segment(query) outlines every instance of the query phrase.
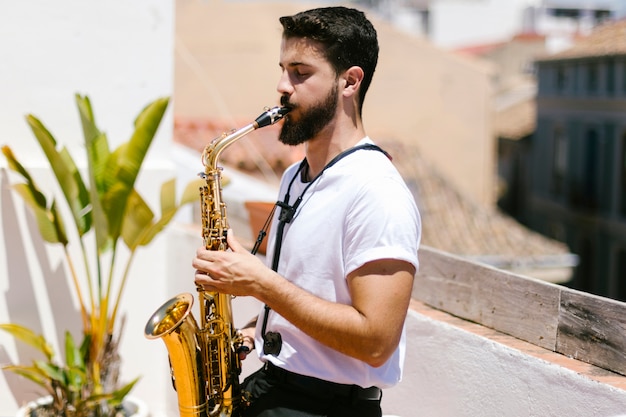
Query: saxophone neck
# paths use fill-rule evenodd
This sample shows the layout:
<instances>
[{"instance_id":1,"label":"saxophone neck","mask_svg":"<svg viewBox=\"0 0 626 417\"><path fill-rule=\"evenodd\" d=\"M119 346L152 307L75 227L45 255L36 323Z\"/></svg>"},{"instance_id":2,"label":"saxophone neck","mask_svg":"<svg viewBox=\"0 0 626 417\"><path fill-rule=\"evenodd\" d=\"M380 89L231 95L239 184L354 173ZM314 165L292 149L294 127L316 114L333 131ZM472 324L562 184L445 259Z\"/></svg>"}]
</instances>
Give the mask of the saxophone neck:
<instances>
[{"instance_id":1,"label":"saxophone neck","mask_svg":"<svg viewBox=\"0 0 626 417\"><path fill-rule=\"evenodd\" d=\"M202 155L202 162L205 167L205 173L208 173L217 169L218 161L221 154L227 147L242 137L256 129L253 122L242 128L225 133L211 141L205 148Z\"/></svg>"},{"instance_id":2,"label":"saxophone neck","mask_svg":"<svg viewBox=\"0 0 626 417\"><path fill-rule=\"evenodd\" d=\"M274 124L282 119L290 110L288 107L275 107L267 109L252 122L242 128L225 133L211 141L205 148L202 155L202 161L205 168L205 172L208 173L217 169L217 165L221 152L234 142L253 131L260 128Z\"/></svg>"}]
</instances>

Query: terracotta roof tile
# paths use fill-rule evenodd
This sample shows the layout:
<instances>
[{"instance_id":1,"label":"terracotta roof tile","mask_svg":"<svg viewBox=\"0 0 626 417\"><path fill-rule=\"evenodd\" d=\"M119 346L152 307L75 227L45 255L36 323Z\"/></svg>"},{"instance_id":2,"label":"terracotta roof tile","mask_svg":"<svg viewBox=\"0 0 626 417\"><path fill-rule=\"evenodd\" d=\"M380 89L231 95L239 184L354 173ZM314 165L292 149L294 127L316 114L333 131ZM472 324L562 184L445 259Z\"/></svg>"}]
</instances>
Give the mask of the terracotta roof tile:
<instances>
[{"instance_id":1,"label":"terracotta roof tile","mask_svg":"<svg viewBox=\"0 0 626 417\"><path fill-rule=\"evenodd\" d=\"M423 226L423 244L458 255L468 257L493 258L497 257L510 259L565 255L569 253L567 246L530 230L496 209L489 209L466 198L457 190L423 158L417 148L399 144L386 142L380 144L392 154L395 164L404 177L416 198L422 216Z\"/></svg>"}]
</instances>

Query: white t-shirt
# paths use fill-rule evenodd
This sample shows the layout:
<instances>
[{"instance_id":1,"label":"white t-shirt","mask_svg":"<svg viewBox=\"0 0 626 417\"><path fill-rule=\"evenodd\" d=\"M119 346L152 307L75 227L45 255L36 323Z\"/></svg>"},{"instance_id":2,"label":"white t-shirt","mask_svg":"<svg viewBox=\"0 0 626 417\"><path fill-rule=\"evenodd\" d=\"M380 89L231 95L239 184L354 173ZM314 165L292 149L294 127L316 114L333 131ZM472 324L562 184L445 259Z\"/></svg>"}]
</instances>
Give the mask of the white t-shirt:
<instances>
[{"instance_id":1,"label":"white t-shirt","mask_svg":"<svg viewBox=\"0 0 626 417\"><path fill-rule=\"evenodd\" d=\"M292 221L285 225L278 269L279 274L300 287L326 300L350 305L351 299L346 279L348 274L368 262L380 259L397 259L406 261L418 267L417 252L421 234L420 217L413 197L390 160L381 152L374 150L357 150L326 170L305 193ZM274 311L270 310L265 331L281 333L283 346L278 356L263 355L261 331L264 314L262 309L256 329L256 348L262 360L269 361L282 368L293 372L343 384L356 384L363 387L376 386L383 388L395 385L401 378L405 352L405 330L398 347L392 356L383 366L376 368L325 346L302 332ZM290 181L298 170L299 162L288 168L283 176L278 198L283 201ZM271 267L279 212L277 208L268 239L267 262ZM290 206L299 197L306 186L298 174L290 190ZM368 137L358 144L372 143Z\"/></svg>"}]
</instances>

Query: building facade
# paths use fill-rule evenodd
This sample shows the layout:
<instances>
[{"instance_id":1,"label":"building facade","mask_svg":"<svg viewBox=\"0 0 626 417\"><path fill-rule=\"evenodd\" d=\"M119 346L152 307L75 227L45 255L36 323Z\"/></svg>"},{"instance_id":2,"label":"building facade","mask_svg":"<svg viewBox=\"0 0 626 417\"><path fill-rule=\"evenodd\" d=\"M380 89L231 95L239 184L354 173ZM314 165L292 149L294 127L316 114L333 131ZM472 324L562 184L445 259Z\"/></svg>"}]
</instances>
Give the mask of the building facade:
<instances>
[{"instance_id":1,"label":"building facade","mask_svg":"<svg viewBox=\"0 0 626 417\"><path fill-rule=\"evenodd\" d=\"M528 172L529 194L525 202L525 222L533 229L567 243L572 251L579 255L580 263L570 285L578 289L626 301L626 40L622 35L626 27L626 21L617 21L600 27L591 35L569 50L537 61L538 90L537 105L537 128L531 144Z\"/></svg>"}]
</instances>

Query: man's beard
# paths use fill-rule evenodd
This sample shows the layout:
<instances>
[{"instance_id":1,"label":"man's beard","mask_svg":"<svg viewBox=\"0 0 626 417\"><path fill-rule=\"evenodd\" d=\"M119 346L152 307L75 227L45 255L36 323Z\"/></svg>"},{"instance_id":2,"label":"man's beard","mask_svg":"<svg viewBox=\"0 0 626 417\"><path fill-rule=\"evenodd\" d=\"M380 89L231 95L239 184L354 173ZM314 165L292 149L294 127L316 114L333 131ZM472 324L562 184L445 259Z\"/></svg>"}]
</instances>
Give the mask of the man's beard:
<instances>
[{"instance_id":1,"label":"man's beard","mask_svg":"<svg viewBox=\"0 0 626 417\"><path fill-rule=\"evenodd\" d=\"M337 92L339 91L336 83L331 91L323 101L302 113L300 120L296 123L288 115L284 120L278 140L287 145L295 146L305 142L316 136L320 132L331 122L335 115L338 103ZM282 104L289 107L289 103Z\"/></svg>"}]
</instances>

